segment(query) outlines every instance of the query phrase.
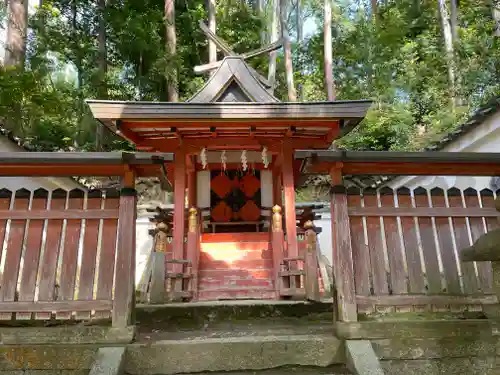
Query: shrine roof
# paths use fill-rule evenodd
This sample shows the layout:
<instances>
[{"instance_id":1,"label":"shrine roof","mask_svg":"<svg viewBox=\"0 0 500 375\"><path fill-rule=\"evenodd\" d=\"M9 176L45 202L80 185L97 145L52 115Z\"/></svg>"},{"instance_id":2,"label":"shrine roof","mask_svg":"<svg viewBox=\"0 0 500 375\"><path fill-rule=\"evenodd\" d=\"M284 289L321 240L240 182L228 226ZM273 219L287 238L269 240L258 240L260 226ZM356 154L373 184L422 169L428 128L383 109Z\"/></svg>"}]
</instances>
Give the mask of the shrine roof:
<instances>
[{"instance_id":1,"label":"shrine roof","mask_svg":"<svg viewBox=\"0 0 500 375\"><path fill-rule=\"evenodd\" d=\"M164 102L132 102L89 100L88 103L94 116L112 131L137 145L139 149L169 151L177 148L181 138L188 142L192 141L194 146L205 147L210 143L229 147L239 139L253 138L256 144L276 141L287 137L303 140L299 148L328 148L334 139L347 133L362 120L371 104L369 100L300 103L296 102L274 102L270 103L248 102L214 102L206 103L186 102L182 103Z\"/></svg>"},{"instance_id":2,"label":"shrine roof","mask_svg":"<svg viewBox=\"0 0 500 375\"><path fill-rule=\"evenodd\" d=\"M189 148L236 149L259 149L264 146L269 148L286 138L290 140L293 148L328 149L334 139L344 135L354 128L364 117L372 102L368 100L319 102L281 102L268 91L269 83L266 79L247 64L242 56L228 56L218 63L218 68L203 87L187 102L104 101L100 100L88 100L87 102L95 118L100 121L112 131L135 144L140 150L174 151L181 143Z\"/></svg>"}]
</instances>

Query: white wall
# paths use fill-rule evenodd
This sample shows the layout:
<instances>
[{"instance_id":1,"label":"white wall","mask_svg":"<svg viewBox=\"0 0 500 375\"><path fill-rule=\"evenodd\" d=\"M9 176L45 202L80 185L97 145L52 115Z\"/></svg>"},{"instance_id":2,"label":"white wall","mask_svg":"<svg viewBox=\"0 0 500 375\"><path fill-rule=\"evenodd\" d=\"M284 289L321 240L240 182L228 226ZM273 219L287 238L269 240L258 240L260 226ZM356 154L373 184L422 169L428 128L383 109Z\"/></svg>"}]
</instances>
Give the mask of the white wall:
<instances>
[{"instance_id":1,"label":"white wall","mask_svg":"<svg viewBox=\"0 0 500 375\"><path fill-rule=\"evenodd\" d=\"M318 239L320 247L321 252L328 260L330 265L333 265L332 258L333 254L332 253L332 241L331 220L331 216L330 212L321 212L321 219L314 221L315 225L322 228L322 232L318 235ZM328 204L327 206L328 210L329 208Z\"/></svg>"},{"instance_id":2,"label":"white wall","mask_svg":"<svg viewBox=\"0 0 500 375\"><path fill-rule=\"evenodd\" d=\"M497 112L475 128L469 131L444 147L440 152L500 152L500 112ZM409 176L407 177L400 177L389 183L387 185L393 188L397 188L403 186L413 189L420 186L427 188L439 187L446 189L453 187L464 189L471 187L477 190L481 190L485 188L490 188L491 177L445 176Z\"/></svg>"},{"instance_id":3,"label":"white wall","mask_svg":"<svg viewBox=\"0 0 500 375\"><path fill-rule=\"evenodd\" d=\"M152 236L149 235L148 230L154 227L149 221L148 217L138 217L136 224L136 285L137 285L141 277L148 257L152 249Z\"/></svg>"}]
</instances>

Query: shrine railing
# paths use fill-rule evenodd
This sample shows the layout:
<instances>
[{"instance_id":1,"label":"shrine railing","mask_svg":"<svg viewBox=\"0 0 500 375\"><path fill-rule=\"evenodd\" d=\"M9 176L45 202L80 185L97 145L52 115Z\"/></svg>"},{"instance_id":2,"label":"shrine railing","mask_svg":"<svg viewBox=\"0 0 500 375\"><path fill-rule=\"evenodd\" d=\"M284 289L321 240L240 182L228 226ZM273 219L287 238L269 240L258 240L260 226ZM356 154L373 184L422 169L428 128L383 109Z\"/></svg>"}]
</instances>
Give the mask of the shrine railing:
<instances>
[{"instance_id":1,"label":"shrine railing","mask_svg":"<svg viewBox=\"0 0 500 375\"><path fill-rule=\"evenodd\" d=\"M124 227L129 224L136 224L127 215L134 219L135 206L124 203L127 193L114 190L97 190L86 192L82 190L55 190L51 192L41 189L32 192L23 189L15 191L0 190L0 237L3 247L0 252L4 259L0 286L0 320L47 320L54 319L65 320L72 319L81 320L114 318L114 323L122 319L121 314L126 315L116 298L121 293L120 284L113 281L125 276L120 268L114 269L118 248L125 250L127 238L117 234L136 229Z\"/></svg>"},{"instance_id":2,"label":"shrine railing","mask_svg":"<svg viewBox=\"0 0 500 375\"><path fill-rule=\"evenodd\" d=\"M136 206L137 198L135 187L135 177L158 176L162 166L173 160L173 155L157 153L97 152L5 152L0 154L0 176L5 177L9 186L19 185L20 189L14 191L0 190L0 320L50 320L54 319L67 320L111 319L113 327L125 327L133 323L135 267ZM99 190L89 191L74 180L72 176L116 177L120 179L121 190ZM61 190L48 191L39 189L32 192L22 188L27 179L30 186L81 186L83 188L69 191Z\"/></svg>"},{"instance_id":3,"label":"shrine railing","mask_svg":"<svg viewBox=\"0 0 500 375\"><path fill-rule=\"evenodd\" d=\"M338 273L342 274L343 285L336 285L343 295L340 320L353 320L358 313L375 313L397 311L481 311L485 305L497 304L498 300L492 289L492 270L490 262L460 262L458 254L460 250L469 246L483 234L499 226L498 218L499 212L494 209L494 192L487 189L478 192L473 189L460 190L453 188L446 191L436 188L429 190L418 188L412 191L406 188L392 190L388 188L360 190L351 188L346 190L343 186L334 186L332 195L334 239L334 261Z\"/></svg>"}]
</instances>

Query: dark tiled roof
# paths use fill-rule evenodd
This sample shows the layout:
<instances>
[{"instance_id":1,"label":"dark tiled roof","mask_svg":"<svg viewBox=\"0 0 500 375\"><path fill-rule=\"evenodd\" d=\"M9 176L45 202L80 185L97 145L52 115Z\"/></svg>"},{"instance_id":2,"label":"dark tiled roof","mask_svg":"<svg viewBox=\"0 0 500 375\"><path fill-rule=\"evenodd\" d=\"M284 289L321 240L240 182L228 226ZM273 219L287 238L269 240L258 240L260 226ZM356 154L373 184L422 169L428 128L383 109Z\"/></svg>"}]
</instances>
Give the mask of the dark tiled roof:
<instances>
[{"instance_id":1,"label":"dark tiled roof","mask_svg":"<svg viewBox=\"0 0 500 375\"><path fill-rule=\"evenodd\" d=\"M451 132L446 135L438 141L424 148L425 151L437 151L442 149L450 143L459 138L482 123L488 118L500 110L500 96L492 99L487 103L483 106L474 111L472 115L468 120L461 124Z\"/></svg>"},{"instance_id":2,"label":"dark tiled roof","mask_svg":"<svg viewBox=\"0 0 500 375\"><path fill-rule=\"evenodd\" d=\"M7 138L13 143L17 145L19 147L26 150L27 151L35 151L35 149L28 141L16 136L14 136L13 132L4 127L0 122L0 135L1 135Z\"/></svg>"}]
</instances>

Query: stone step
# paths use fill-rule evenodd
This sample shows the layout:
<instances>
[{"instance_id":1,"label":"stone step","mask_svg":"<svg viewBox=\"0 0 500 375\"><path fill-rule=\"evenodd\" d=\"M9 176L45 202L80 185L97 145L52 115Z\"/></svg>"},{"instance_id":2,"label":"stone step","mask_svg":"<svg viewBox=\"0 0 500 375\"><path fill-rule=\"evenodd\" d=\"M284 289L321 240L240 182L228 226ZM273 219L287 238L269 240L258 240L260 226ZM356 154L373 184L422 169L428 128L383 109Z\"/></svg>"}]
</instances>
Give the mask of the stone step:
<instances>
[{"instance_id":1,"label":"stone step","mask_svg":"<svg viewBox=\"0 0 500 375\"><path fill-rule=\"evenodd\" d=\"M232 300L246 300L253 299L257 300L264 299L276 299L276 292L268 286L263 286L253 285L251 286L236 286L232 287L226 286L218 288L204 289L200 289L198 293L198 300L203 301Z\"/></svg>"},{"instance_id":2,"label":"stone step","mask_svg":"<svg viewBox=\"0 0 500 375\"><path fill-rule=\"evenodd\" d=\"M198 373L198 375L285 375L294 374L301 375L301 374L308 375L348 375L352 374L345 366L339 365L333 365L335 366L321 367L295 366L286 366L272 369L258 370L241 371L219 372L206 372ZM186 375L186 373L178 374L179 375ZM165 374L157 374L160 375L167 375Z\"/></svg>"},{"instance_id":3,"label":"stone step","mask_svg":"<svg viewBox=\"0 0 500 375\"><path fill-rule=\"evenodd\" d=\"M244 321L249 324L259 324L267 322L274 324L278 321L285 322L292 320L291 324L295 326L319 322L332 326L333 310L333 301L317 302L296 301L240 300L238 301L203 301L188 303L173 303L162 305L138 305L136 311L137 324L139 329L175 329L179 327L192 329L209 328L220 323Z\"/></svg>"},{"instance_id":4,"label":"stone step","mask_svg":"<svg viewBox=\"0 0 500 375\"><path fill-rule=\"evenodd\" d=\"M128 346L125 363L125 372L130 375L183 374L208 372L249 371L257 371L286 366L305 366L324 367L343 364L344 360L343 346L339 340L330 334L308 334L304 335L250 336L234 337L198 338L179 340L161 340L148 343L136 343Z\"/></svg>"}]
</instances>

